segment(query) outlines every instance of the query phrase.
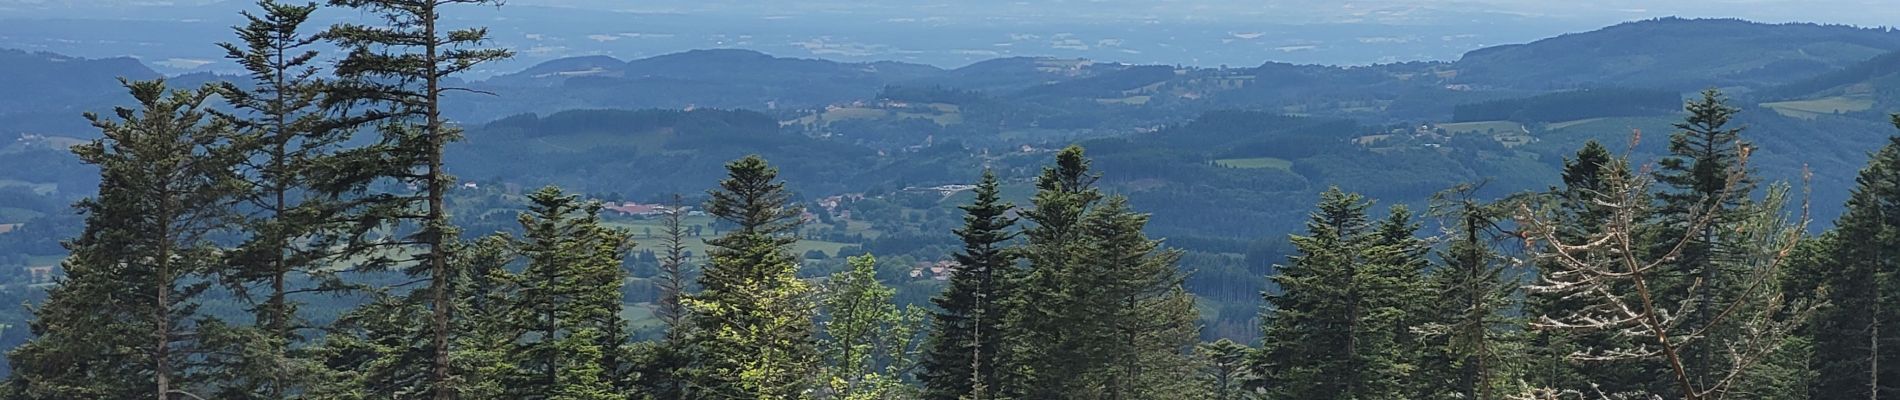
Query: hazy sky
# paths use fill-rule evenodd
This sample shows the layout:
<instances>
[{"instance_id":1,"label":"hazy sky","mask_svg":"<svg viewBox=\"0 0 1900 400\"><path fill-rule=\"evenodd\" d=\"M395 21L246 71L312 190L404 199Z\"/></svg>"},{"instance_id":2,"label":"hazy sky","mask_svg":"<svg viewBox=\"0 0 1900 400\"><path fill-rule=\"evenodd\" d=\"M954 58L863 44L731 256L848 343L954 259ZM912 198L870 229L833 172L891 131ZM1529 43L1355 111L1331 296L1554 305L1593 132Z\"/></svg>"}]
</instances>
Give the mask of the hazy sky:
<instances>
[{"instance_id":1,"label":"hazy sky","mask_svg":"<svg viewBox=\"0 0 1900 400\"><path fill-rule=\"evenodd\" d=\"M1258 19L1279 23L1380 21L1402 23L1409 19L1443 17L1447 14L1497 13L1598 23L1672 15L1692 17L1734 17L1770 22L1798 21L1878 26L1900 24L1900 8L1891 0L1309 0L686 0L508 0L508 4L570 7L641 12L775 14L835 13L840 14L875 14L906 18L1021 17L1127 19ZM179 4L190 5L217 3L227 0L0 0L0 13L11 7L80 7Z\"/></svg>"}]
</instances>

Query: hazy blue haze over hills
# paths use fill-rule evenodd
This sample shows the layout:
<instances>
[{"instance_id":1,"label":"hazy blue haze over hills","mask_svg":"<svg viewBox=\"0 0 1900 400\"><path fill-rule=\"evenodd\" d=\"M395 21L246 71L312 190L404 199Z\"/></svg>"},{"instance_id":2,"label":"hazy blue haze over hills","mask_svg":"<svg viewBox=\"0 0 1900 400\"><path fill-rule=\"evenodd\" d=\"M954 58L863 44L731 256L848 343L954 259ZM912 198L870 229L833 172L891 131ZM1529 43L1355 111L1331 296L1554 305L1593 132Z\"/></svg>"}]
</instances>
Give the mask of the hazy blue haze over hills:
<instances>
[{"instance_id":1,"label":"hazy blue haze over hills","mask_svg":"<svg viewBox=\"0 0 1900 400\"><path fill-rule=\"evenodd\" d=\"M1148 1L1114 0L1030 2L992 0L951 2L939 0L754 2L750 1L660 2L604 0L531 0L510 2L506 9L473 9L455 16L457 23L486 25L495 30L498 44L520 49L521 57L477 74L488 75L522 69L536 62L571 56L599 54L631 59L702 48L748 48L784 56L825 58L850 61L893 60L954 67L994 57L1047 55L1146 64L1254 66L1266 61L1351 65L1418 60L1452 60L1472 49L1586 30L1622 21L1670 15L1742 17L1767 21L1833 21L1871 25L1897 19L1882 7L1858 7L1850 1L1812 7L1790 0L1651 2L1625 1L1599 2L1587 7L1561 2L1517 0L1441 1L1397 0L1343 2L1305 0L1251 1ZM166 73L233 69L209 43L223 38L246 2L186 0L122 1L0 0L0 47L50 51L85 57L137 56ZM333 10L320 17L325 23L359 16Z\"/></svg>"}]
</instances>

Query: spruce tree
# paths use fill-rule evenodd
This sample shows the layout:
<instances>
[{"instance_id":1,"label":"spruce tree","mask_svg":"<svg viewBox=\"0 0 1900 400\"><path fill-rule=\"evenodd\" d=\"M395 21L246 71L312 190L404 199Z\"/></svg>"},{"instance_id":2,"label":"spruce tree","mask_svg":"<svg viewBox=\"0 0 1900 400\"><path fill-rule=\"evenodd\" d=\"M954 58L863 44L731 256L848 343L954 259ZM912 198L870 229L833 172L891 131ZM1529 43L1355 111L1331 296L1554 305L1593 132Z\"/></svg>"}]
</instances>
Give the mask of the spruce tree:
<instances>
[{"instance_id":1,"label":"spruce tree","mask_svg":"<svg viewBox=\"0 0 1900 400\"><path fill-rule=\"evenodd\" d=\"M939 308L932 315L932 326L918 377L925 389L924 398L936 400L978 400L999 398L996 376L1003 337L1000 326L1005 313L1002 304L1011 294L1006 285L1014 275L1014 256L1008 252L1007 243L1016 235L1011 230L1016 220L1007 215L1013 206L1001 199L999 183L993 172L986 171L976 189L974 203L963 206L965 226L954 232L963 240L963 249L954 256L958 264L951 272L947 289L932 300Z\"/></svg>"},{"instance_id":2,"label":"spruce tree","mask_svg":"<svg viewBox=\"0 0 1900 400\"><path fill-rule=\"evenodd\" d=\"M1463 185L1435 196L1434 214L1447 218L1451 242L1439 257L1443 264L1434 270L1429 281L1435 297L1431 299L1435 348L1422 363L1436 380L1427 384L1441 388L1437 393L1427 393L1428 398L1498 399L1517 394L1509 388L1519 377L1514 374L1520 348L1515 334L1518 324L1511 316L1516 310L1518 279L1507 275L1508 265L1492 246L1504 211L1473 198L1477 186Z\"/></svg>"},{"instance_id":3,"label":"spruce tree","mask_svg":"<svg viewBox=\"0 0 1900 400\"><path fill-rule=\"evenodd\" d=\"M1657 210L1657 236L1668 238L1689 237L1693 239L1683 245L1673 263L1669 285L1694 288L1686 292L1687 298L1661 300L1667 302L1688 301L1697 305L1682 324L1691 328L1707 327L1720 311L1714 305L1727 303L1740 288L1736 287L1732 243L1723 243L1722 233L1746 217L1741 214L1756 184L1746 169L1746 158L1753 147L1741 138L1742 128L1729 126L1739 109L1727 104L1726 98L1718 91L1710 89L1684 107L1688 114L1684 121L1676 124L1668 146L1670 155L1660 160L1654 178L1665 188L1655 195L1661 204ZM1698 345L1685 350L1685 366L1692 378L1700 382L1709 382L1720 377L1714 376L1722 349ZM1737 331L1710 331L1709 336L1733 336ZM1657 246L1673 247L1672 241L1659 241ZM1671 248L1649 249L1655 253L1669 252Z\"/></svg>"},{"instance_id":4,"label":"spruce tree","mask_svg":"<svg viewBox=\"0 0 1900 400\"><path fill-rule=\"evenodd\" d=\"M777 178L777 170L755 155L727 163L728 176L711 195L707 211L723 222L736 226L720 237L707 241L710 261L699 278L700 292L685 298L694 331L694 348L699 358L689 390L709 398L802 398L813 387L812 374L818 366L813 323L814 309L810 284L796 277L797 263L790 251L802 212Z\"/></svg>"},{"instance_id":5,"label":"spruce tree","mask_svg":"<svg viewBox=\"0 0 1900 400\"><path fill-rule=\"evenodd\" d=\"M450 360L458 374L456 382L457 395L463 400L497 400L516 399L513 389L522 368L515 351L522 336L514 299L519 296L521 278L509 271L509 265L517 259L515 245L504 234L493 234L475 240L456 252L458 269L463 274L456 281L457 310L455 348Z\"/></svg>"},{"instance_id":6,"label":"spruce tree","mask_svg":"<svg viewBox=\"0 0 1900 400\"><path fill-rule=\"evenodd\" d=\"M1246 385L1250 372L1247 361L1254 349L1228 339L1221 339L1215 342L1198 344L1195 351L1201 362L1202 381L1207 387L1208 398L1212 400L1245 400L1250 398Z\"/></svg>"},{"instance_id":7,"label":"spruce tree","mask_svg":"<svg viewBox=\"0 0 1900 400\"><path fill-rule=\"evenodd\" d=\"M1080 303L1077 282L1071 279L1081 267L1088 242L1084 230L1084 219L1089 209L1103 197L1093 185L1097 178L1089 170L1089 163L1080 147L1071 146L1058 152L1055 165L1044 169L1037 181L1037 192L1031 200L1034 207L1022 212L1023 219L1033 224L1022 231L1025 242L1020 252L1030 265L1012 285L1013 292L1006 304L1004 358L997 373L1002 397L1017 398L1060 399L1072 395L1084 395L1086 388L1084 372L1101 361L1081 347L1083 340L1070 336L1071 330L1087 325L1086 315L1078 310Z\"/></svg>"},{"instance_id":8,"label":"spruce tree","mask_svg":"<svg viewBox=\"0 0 1900 400\"><path fill-rule=\"evenodd\" d=\"M103 138L72 148L80 161L99 167L101 181L97 195L79 202L77 207L86 217L86 227L79 237L65 243L72 256L62 264L67 274L34 311L31 329L36 338L9 353L17 393L28 399L110 398L115 399L167 399L199 389L201 382L187 365L203 351L192 333L198 321L197 297L206 287L208 274L220 261L210 236L220 231L239 186L233 172L238 155L230 148L231 127L222 120L208 118L206 100L217 93L214 87L191 90L169 90L162 81L124 82L139 107L115 109L114 118L86 114Z\"/></svg>"},{"instance_id":9,"label":"spruce tree","mask_svg":"<svg viewBox=\"0 0 1900 400\"><path fill-rule=\"evenodd\" d=\"M518 337L511 358L522 371L520 378L509 385L515 399L553 398L561 393L588 398L596 393L615 392L623 378L624 358L618 354L630 338L619 315L621 292L625 274L621 267L625 252L632 244L628 232L603 226L600 216L601 204L583 201L554 187L546 187L529 195L529 210L519 217L525 233L517 247L528 263L516 279L516 295L509 300Z\"/></svg>"},{"instance_id":10,"label":"spruce tree","mask_svg":"<svg viewBox=\"0 0 1900 400\"><path fill-rule=\"evenodd\" d=\"M1860 173L1853 191L1830 237L1852 241L1826 247L1825 265L1820 278L1828 305L1820 310L1810 324L1813 347L1812 367L1816 377L1809 391L1810 398L1832 398L1879 399L1900 398L1900 352L1900 327L1886 322L1900 321L1900 280L1900 224L1900 137L1893 137L1872 159Z\"/></svg>"},{"instance_id":11,"label":"spruce tree","mask_svg":"<svg viewBox=\"0 0 1900 400\"><path fill-rule=\"evenodd\" d=\"M335 164L349 131L325 107L327 88L313 62L319 53L308 49L322 39L301 31L318 5L294 5L265 0L258 2L259 13L243 12L247 24L234 28L241 44L221 43L229 58L249 72L249 86L225 82L220 93L235 112L217 114L238 128L237 146L247 157L242 169L247 186L240 197L249 217L241 226L246 241L227 254L229 266L219 271L227 287L244 299L254 299L261 290L263 301L252 300L256 332L230 327L202 331L204 338L226 348L220 353L238 355L207 360L223 387L215 396L226 399L256 398L279 399L305 385L313 367L290 348L303 339L298 330L304 328L291 293L316 293L340 286L325 261L332 244L326 239L342 200L334 197L368 182L327 182L321 166ZM297 281L314 283L311 287L292 287Z\"/></svg>"},{"instance_id":12,"label":"spruce tree","mask_svg":"<svg viewBox=\"0 0 1900 400\"><path fill-rule=\"evenodd\" d=\"M1404 302L1412 288L1404 281L1417 272L1417 251L1395 251L1416 246L1399 238L1417 227L1402 208L1395 209L1392 216L1375 231L1365 215L1370 203L1358 195L1332 188L1324 192L1308 223L1308 234L1291 238L1299 252L1271 278L1279 290L1267 293L1263 347L1253 363L1269 399L1344 398L1402 398L1408 365L1412 362L1398 340L1400 332L1409 330L1401 314L1412 306Z\"/></svg>"},{"instance_id":13,"label":"spruce tree","mask_svg":"<svg viewBox=\"0 0 1900 400\"><path fill-rule=\"evenodd\" d=\"M427 383L433 387L432 398L447 400L457 397L449 384L454 375L450 363L452 331L452 275L449 258L457 234L448 215L445 196L453 181L443 166L443 147L459 137L459 129L442 116L442 99L447 92L465 89L451 86L449 79L487 62L511 57L510 50L477 48L489 39L485 28L446 29L440 26L443 12L456 5L496 4L496 0L329 0L331 5L353 8L379 15L386 25L374 26L345 23L334 26L324 35L348 53L335 65L335 73L342 79L332 92L340 98L332 102L365 103L376 107L358 118L382 129L383 139L367 151L382 153L384 159L356 165L358 176L390 177L417 188L417 193L395 193L385 197L384 204L366 207L375 213L366 219L379 226L403 221L415 225L417 231L399 243L418 250L410 260L409 273L428 277L427 299L430 325L430 374Z\"/></svg>"},{"instance_id":14,"label":"spruce tree","mask_svg":"<svg viewBox=\"0 0 1900 400\"><path fill-rule=\"evenodd\" d=\"M1101 395L1087 398L1114 399L1165 399L1194 396L1199 387L1193 383L1194 365L1188 353L1199 337L1200 326L1193 299L1184 288L1185 275L1177 268L1182 251L1162 248L1160 241L1149 239L1143 232L1149 216L1131 211L1124 196L1111 196L1089 214L1084 227L1088 239L1083 267L1076 276L1077 292L1086 294L1080 313L1101 310L1088 325L1077 326L1069 336L1083 338L1082 348L1100 358L1104 364L1092 367L1097 371L1091 386L1105 386Z\"/></svg>"},{"instance_id":15,"label":"spruce tree","mask_svg":"<svg viewBox=\"0 0 1900 400\"><path fill-rule=\"evenodd\" d=\"M665 327L665 336L657 343L640 344L639 354L629 354L643 358L633 366L638 369L628 374L636 380L632 384L643 392L660 399L689 398L687 369L691 364L693 345L693 330L684 301L693 269L687 248L689 231L684 219L688 212L680 195L676 195L661 220L662 228L660 240L659 275L654 281L661 294L654 313Z\"/></svg>"},{"instance_id":16,"label":"spruce tree","mask_svg":"<svg viewBox=\"0 0 1900 400\"><path fill-rule=\"evenodd\" d=\"M1176 269L1180 252L1165 249L1142 233L1148 218L1129 209L1124 197L1104 197L1094 185L1095 179L1081 148L1071 146L1058 153L1055 166L1045 169L1039 180L1034 209L1023 212L1024 219L1033 223L1023 234L1027 241L1021 251L1030 266L1013 286L1004 327L1007 342L1000 379L1002 396L1025 398L1076 398L1141 399L1180 396L1193 388L1193 364L1188 352L1200 330L1191 299L1182 288L1183 275Z\"/></svg>"}]
</instances>

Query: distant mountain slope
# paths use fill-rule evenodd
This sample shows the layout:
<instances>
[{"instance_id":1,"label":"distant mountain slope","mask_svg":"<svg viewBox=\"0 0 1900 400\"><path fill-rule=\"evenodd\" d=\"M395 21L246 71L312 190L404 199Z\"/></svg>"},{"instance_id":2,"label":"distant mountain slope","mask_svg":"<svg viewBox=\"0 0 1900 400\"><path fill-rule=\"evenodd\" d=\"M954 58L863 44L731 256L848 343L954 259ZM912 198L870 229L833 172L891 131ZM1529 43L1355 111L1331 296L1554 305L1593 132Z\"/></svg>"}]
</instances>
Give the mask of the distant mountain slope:
<instances>
[{"instance_id":1,"label":"distant mountain slope","mask_svg":"<svg viewBox=\"0 0 1900 400\"><path fill-rule=\"evenodd\" d=\"M546 62L523 71L480 82L476 86L501 96L470 98L455 111L464 115L510 115L523 112L549 113L570 109L607 108L670 108L701 107L763 109L808 107L872 98L883 86L942 74L942 70L932 66L894 62L849 63L826 60L778 57L750 50L714 49L682 52L624 62L605 56L570 58Z\"/></svg>"},{"instance_id":2,"label":"distant mountain slope","mask_svg":"<svg viewBox=\"0 0 1900 400\"><path fill-rule=\"evenodd\" d=\"M939 76L923 78L911 83L917 85L934 85L962 89L992 91L1011 91L1089 77L1125 69L1128 65L1116 63L1105 63L1084 59L1045 57L1010 57L982 61L947 71Z\"/></svg>"},{"instance_id":3,"label":"distant mountain slope","mask_svg":"<svg viewBox=\"0 0 1900 400\"><path fill-rule=\"evenodd\" d=\"M79 114L85 111L103 111L123 99L130 99L116 78L143 79L157 78L161 75L132 58L87 59L54 54L0 49L0 93L8 93L0 96L0 137L8 137L17 132L55 130L68 130L86 126Z\"/></svg>"},{"instance_id":4,"label":"distant mountain slope","mask_svg":"<svg viewBox=\"0 0 1900 400\"><path fill-rule=\"evenodd\" d=\"M1883 55L1843 69L1752 93L1748 98L1787 115L1810 118L1818 114L1841 114L1864 113L1871 119L1878 120L1880 116L1893 111L1900 105L1900 51Z\"/></svg>"},{"instance_id":5,"label":"distant mountain slope","mask_svg":"<svg viewBox=\"0 0 1900 400\"><path fill-rule=\"evenodd\" d=\"M1589 32L1564 35L1525 44L1492 47L1469 52L1455 64L1459 70L1454 82L1485 88L1556 89L1603 86L1647 87L1691 90L1708 87L1742 86L1760 88L1793 82L1846 67L1900 49L1900 31L1814 24L1766 24L1730 19L1694 19L1666 18L1621 24Z\"/></svg>"},{"instance_id":6,"label":"distant mountain slope","mask_svg":"<svg viewBox=\"0 0 1900 400\"><path fill-rule=\"evenodd\" d=\"M800 189L842 191L839 171L863 171L871 167L875 153L867 149L781 131L777 121L758 112L699 109L691 111L665 110L582 110L561 112L546 116L518 115L468 130L465 141L451 145L448 156L453 172L464 179L479 182L497 180L557 184L577 190L601 193L691 193L703 190L707 183L719 180L725 162L751 154L765 155L785 171L786 178L812 183Z\"/></svg>"}]
</instances>

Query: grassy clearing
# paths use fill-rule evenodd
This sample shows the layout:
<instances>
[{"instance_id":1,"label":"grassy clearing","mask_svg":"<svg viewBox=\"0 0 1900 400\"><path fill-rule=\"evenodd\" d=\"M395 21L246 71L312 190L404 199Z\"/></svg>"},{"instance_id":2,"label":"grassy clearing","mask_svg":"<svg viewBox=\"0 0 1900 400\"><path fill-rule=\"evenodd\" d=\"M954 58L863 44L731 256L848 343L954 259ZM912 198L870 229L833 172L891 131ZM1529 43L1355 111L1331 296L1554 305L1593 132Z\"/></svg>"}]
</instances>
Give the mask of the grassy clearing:
<instances>
[{"instance_id":1,"label":"grassy clearing","mask_svg":"<svg viewBox=\"0 0 1900 400\"><path fill-rule=\"evenodd\" d=\"M1805 100L1764 103L1760 105L1771 109L1784 116L1805 119L1814 119L1824 115L1829 115L1841 113L1864 111L1872 108L1875 102L1873 98L1866 96L1836 96L1824 98Z\"/></svg>"},{"instance_id":2,"label":"grassy clearing","mask_svg":"<svg viewBox=\"0 0 1900 400\"><path fill-rule=\"evenodd\" d=\"M1545 130L1559 130L1603 120L1606 118L1598 117L1600 118L1592 118L1568 121L1556 122L1549 123L1545 125Z\"/></svg>"},{"instance_id":3,"label":"grassy clearing","mask_svg":"<svg viewBox=\"0 0 1900 400\"><path fill-rule=\"evenodd\" d=\"M1260 157L1258 158L1246 158L1224 159L1214 160L1215 164L1225 167L1231 168L1250 169L1275 169L1285 171L1290 171L1293 165L1293 161L1278 158L1266 157Z\"/></svg>"}]
</instances>

